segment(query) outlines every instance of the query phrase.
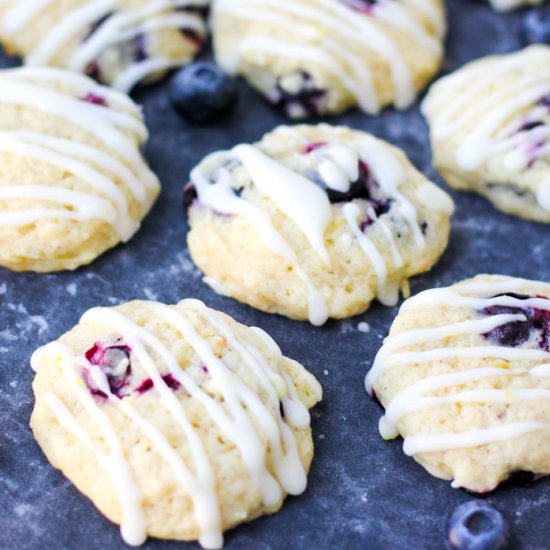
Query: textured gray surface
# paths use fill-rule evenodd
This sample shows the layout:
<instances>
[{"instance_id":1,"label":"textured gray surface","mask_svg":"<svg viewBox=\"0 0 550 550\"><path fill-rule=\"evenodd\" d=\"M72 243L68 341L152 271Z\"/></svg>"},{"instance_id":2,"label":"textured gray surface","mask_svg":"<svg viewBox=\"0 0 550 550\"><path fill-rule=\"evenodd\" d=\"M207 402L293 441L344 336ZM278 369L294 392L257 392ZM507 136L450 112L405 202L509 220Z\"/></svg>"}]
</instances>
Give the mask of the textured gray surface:
<instances>
[{"instance_id":1,"label":"textured gray surface","mask_svg":"<svg viewBox=\"0 0 550 550\"><path fill-rule=\"evenodd\" d=\"M150 298L172 303L186 297L198 297L211 306L222 309L244 323L263 327L281 344L285 353L304 363L324 383L325 401L313 411L316 453L306 495L289 499L280 513L239 528L226 536L227 549L328 548L441 549L445 519L452 507L471 497L432 477L401 452L401 441L384 442L376 432L380 409L366 398L362 380L397 310L375 305L364 315L318 328L261 313L215 294L203 284L185 249L185 218L181 206L181 189L192 166L210 151L257 138L284 121L243 85L237 110L221 124L202 129L190 127L173 113L166 96L165 83L136 95L143 102L152 137L146 154L164 184L162 196L137 236L128 245L114 249L89 266L75 272L52 275L14 274L0 268L0 549L124 549L117 528L104 519L41 454L27 425L33 403L29 357L36 347L51 340L73 326L84 311L93 306L114 304L134 298ZM413 292L448 283L482 272L496 272L550 280L548 228L509 217L494 210L485 200L470 194L454 194L458 205L450 247L434 271L412 281ZM487 53L509 51L520 46L518 31L524 14L496 15L485 4L456 1L450 3L450 35L446 66L448 70ZM514 548L548 549L550 481L543 480L527 488L503 487L487 498L505 510L515 533ZM418 168L433 178L425 124L415 108L405 113L387 112L374 120L354 111L334 121L367 130L404 148ZM196 548L190 545L149 540L145 548ZM359 321L366 321L372 330L367 334L357 331ZM0 66L9 62L1 56Z\"/></svg>"}]
</instances>

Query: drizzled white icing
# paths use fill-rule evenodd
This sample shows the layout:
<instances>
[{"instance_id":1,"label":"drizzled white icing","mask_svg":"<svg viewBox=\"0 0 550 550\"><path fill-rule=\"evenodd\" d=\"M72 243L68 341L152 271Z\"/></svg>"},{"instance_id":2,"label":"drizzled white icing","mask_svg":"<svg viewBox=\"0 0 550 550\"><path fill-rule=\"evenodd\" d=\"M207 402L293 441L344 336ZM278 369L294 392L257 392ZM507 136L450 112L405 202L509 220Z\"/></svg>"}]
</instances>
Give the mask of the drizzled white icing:
<instances>
[{"instance_id":1,"label":"drizzled white icing","mask_svg":"<svg viewBox=\"0 0 550 550\"><path fill-rule=\"evenodd\" d=\"M97 59L110 47L122 44L139 36L165 29L190 30L202 35L206 32L202 17L194 13L176 12L177 8L206 8L209 0L150 0L140 7L128 8L123 0L84 0L77 6L67 11L41 40L34 50L27 55L25 61L27 65L41 66L59 62L57 57L69 43L74 51L65 64L66 68L75 71L84 72L91 62ZM33 24L43 10L54 4L54 0L17 0L8 5L0 19L0 32L9 37L15 35ZM181 65L189 61L190 57L168 58L157 54L142 60L137 60L124 69L113 84L115 88L124 91L129 91L140 81L153 73ZM109 18L90 36L86 36L90 29L98 22L107 17Z\"/></svg>"},{"instance_id":2,"label":"drizzled white icing","mask_svg":"<svg viewBox=\"0 0 550 550\"><path fill-rule=\"evenodd\" d=\"M143 416L133 404L133 400L120 399L112 394L104 372L81 356L75 356L69 347L56 341L36 351L30 362L36 371L45 360L55 361L61 366L62 374L84 411L101 431L109 450L108 454L103 453L61 399L50 393L43 394L43 398L62 426L80 440L96 457L98 462L112 478L121 506L121 530L126 543L136 545L143 543L147 532L147 523L140 505L141 495L139 485L133 476L123 448L105 410L107 406L116 408L143 433L172 471L177 482L191 499L201 534L199 541L206 548L220 548L223 543L220 511L215 485L215 473L203 443L176 394L168 387L161 374L168 372L181 384L181 391L201 405L226 438L238 448L251 479L261 492L263 504L269 506L277 505L284 492L297 495L306 489L306 474L298 453L296 439L291 428L306 428L309 424L309 412L298 396L291 380L282 367L282 354L270 337L259 329L253 329L275 356L279 366L267 361L257 349L232 330L225 319L196 300L187 300L187 310L152 302L148 303L152 315L170 325L193 350L197 361L208 369L209 382L208 389L196 382L188 368L184 369L157 336L116 310L103 308L92 309L83 316L82 321L97 324L120 336L132 351L131 360L140 365L153 382L152 392L156 392L161 404L173 417L174 423L182 432L190 451L190 464L183 460L154 422ZM222 362L196 328L196 322L203 322L227 341L228 347L236 352L263 394L262 401L236 372ZM80 372L84 366L88 369L96 387L107 396L107 404L94 399L82 380ZM322 390L311 376L309 389L320 399ZM273 473L268 470L267 461L268 448ZM279 410L281 402L285 412L284 420ZM215 398L212 393L221 395L221 400Z\"/></svg>"},{"instance_id":3,"label":"drizzled white icing","mask_svg":"<svg viewBox=\"0 0 550 550\"><path fill-rule=\"evenodd\" d=\"M492 344L479 337L510 322L527 322L527 317L520 313L501 313L432 328L413 329L390 336L384 342L366 379L366 387L370 393L382 374L398 366L406 366L460 358L499 359L501 363L430 376L417 382L395 395L387 405L385 414L380 421L380 431L384 438L393 438L399 435L399 420L408 414L456 403L514 403L537 400L550 400L550 388L521 388L499 389L459 389L465 385L488 379L503 379L521 377L528 380L534 378L533 383L538 386L540 379L550 375L550 353L543 350L520 347L508 347ZM511 296L497 296L502 293L511 293L539 287L541 292L548 293L550 285L511 277L492 277L490 281L471 281L454 287L428 290L406 301L400 311L407 312L418 308L437 307L470 308L477 311L496 306L516 307L521 309L534 308L550 312L550 299L544 298L519 299ZM531 432L550 429L550 424L527 420L463 432L419 433L404 436L404 451L410 455L419 453L477 446L492 442L515 438ZM459 336L471 336L470 344L461 346L445 345L448 340ZM401 351L419 345L423 351ZM442 390L453 390L441 395L432 395ZM528 362L536 362L527 367Z\"/></svg>"},{"instance_id":4,"label":"drizzled white icing","mask_svg":"<svg viewBox=\"0 0 550 550\"><path fill-rule=\"evenodd\" d=\"M286 258L304 283L308 296L310 322L317 325L323 324L328 318L328 308L322 294L299 264L296 253L273 224L266 210L235 194L232 188L232 170L236 161L242 165L255 188L272 200L277 209L291 219L304 235L323 262L330 268L330 260L326 249L325 234L337 208L341 208L349 230L346 239L350 245L353 236L372 264L377 278L377 298L386 305L395 305L398 300L400 281L389 281L387 260L372 239L368 237L360 224L365 214L360 207L361 200L331 207L327 194L312 180L262 152L259 148L249 145L239 145L230 151L213 154L191 172L191 176L201 204L220 214L247 216L256 226L266 246L275 253ZM399 159L381 143L367 134L359 140L345 144L327 144L307 154L316 159L319 173L325 177L327 186L345 193L359 176L359 161L364 161L386 197L396 201L395 211L399 213L409 227L419 249L425 248L425 242L414 205L400 193L399 188L405 181L405 170ZM398 269L405 264L398 249L395 236L385 219L378 219L373 209L368 208L366 213L370 220L379 224L386 239L392 260ZM441 191L434 189L430 201L424 196L424 202L431 202L428 208L452 214L453 202ZM291 136L299 146L307 146L308 140L290 127L280 127L274 132ZM329 129L320 124L320 131Z\"/></svg>"},{"instance_id":5,"label":"drizzled white icing","mask_svg":"<svg viewBox=\"0 0 550 550\"><path fill-rule=\"evenodd\" d=\"M128 199L120 186L113 182L116 178L140 206L141 212L146 213L151 206L159 188L158 180L147 166L137 147L136 138L143 141L147 136L147 131L134 104L120 94L95 85L91 80L56 69L16 69L1 72L0 77L0 103L28 107L63 119L89 133L96 139L105 144L105 150L73 140L58 138L37 131L13 130L0 131L0 152L9 153L19 157L38 160L85 182L90 191L74 190L39 181L26 185L16 182L0 186L0 226L21 227L43 220L103 220L114 228L123 242L129 240L139 227L139 222L131 215ZM8 200L43 201L43 206L11 211L2 209L1 202ZM90 92L108 101L108 107L91 104L82 100ZM54 86L69 86L72 93L56 91Z\"/></svg>"},{"instance_id":6,"label":"drizzled white icing","mask_svg":"<svg viewBox=\"0 0 550 550\"><path fill-rule=\"evenodd\" d=\"M443 14L436 2L425 0L413 0L414 7L428 17L435 30L436 36L416 19L411 9L400 2L383 1L373 6L371 14L359 14L341 2L332 0L312 0L306 4L288 0L219 0L213 6L215 19L230 16L251 21L256 21L291 31L283 37L251 35L244 38L232 52L228 47L217 52L218 61L227 71L234 72L238 70L241 57L250 52L271 54L320 65L341 82L365 112L375 114L381 109L381 99L375 86L372 68L357 58L356 52L342 46L342 39L353 40L359 49L373 52L388 68L394 88L394 103L399 108L405 108L413 102L416 94L411 69L393 34L399 32L409 36L417 47L439 58L442 54L441 40L445 32L445 26Z\"/></svg>"},{"instance_id":7,"label":"drizzled white icing","mask_svg":"<svg viewBox=\"0 0 550 550\"><path fill-rule=\"evenodd\" d=\"M549 107L537 104L543 97L550 96L550 47L538 45L530 47L515 53L476 62L438 81L432 88L422 106L423 111L430 121L432 135L434 140L447 138L457 132L467 131L456 153L456 162L462 170L473 171L497 155L503 158L503 165L513 170L526 169L535 161L541 159L550 159L550 123L525 131L520 130L528 123L549 120ZM549 210L550 192L547 185L541 185L537 197L540 207ZM536 70L524 71L532 63L536 63ZM490 89L491 93L485 96L485 91Z\"/></svg>"}]
</instances>

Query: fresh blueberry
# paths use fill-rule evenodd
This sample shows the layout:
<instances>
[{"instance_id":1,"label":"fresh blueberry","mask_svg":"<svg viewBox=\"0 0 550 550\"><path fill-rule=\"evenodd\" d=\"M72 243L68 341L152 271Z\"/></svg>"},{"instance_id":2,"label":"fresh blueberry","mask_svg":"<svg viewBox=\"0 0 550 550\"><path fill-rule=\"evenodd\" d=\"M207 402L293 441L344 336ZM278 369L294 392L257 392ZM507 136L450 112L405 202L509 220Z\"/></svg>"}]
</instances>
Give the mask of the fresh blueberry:
<instances>
[{"instance_id":1,"label":"fresh blueberry","mask_svg":"<svg viewBox=\"0 0 550 550\"><path fill-rule=\"evenodd\" d=\"M213 63L199 62L186 67L178 72L173 78L169 87L169 96L175 108L186 118L193 122L200 123L205 123L214 121L234 104L237 96L237 87L236 82Z\"/></svg>"},{"instance_id":2,"label":"fresh blueberry","mask_svg":"<svg viewBox=\"0 0 550 550\"><path fill-rule=\"evenodd\" d=\"M550 8L546 7L542 7L529 12L525 18L523 32L525 39L528 43L545 43L550 44Z\"/></svg>"},{"instance_id":3,"label":"fresh blueberry","mask_svg":"<svg viewBox=\"0 0 550 550\"><path fill-rule=\"evenodd\" d=\"M517 347L532 339L542 351L550 351L550 311L533 308L502 306L497 305L483 309L481 313L485 315L514 314L521 314L526 317L526 321L516 321L502 325L485 334L483 336L491 342L508 347ZM508 296L521 300L526 300L533 297L521 294L511 293L496 296Z\"/></svg>"},{"instance_id":4,"label":"fresh blueberry","mask_svg":"<svg viewBox=\"0 0 550 550\"><path fill-rule=\"evenodd\" d=\"M459 504L450 517L447 524L446 545L448 550L503 550L509 545L509 530L508 525L504 517L494 506L481 500L475 500Z\"/></svg>"}]
</instances>

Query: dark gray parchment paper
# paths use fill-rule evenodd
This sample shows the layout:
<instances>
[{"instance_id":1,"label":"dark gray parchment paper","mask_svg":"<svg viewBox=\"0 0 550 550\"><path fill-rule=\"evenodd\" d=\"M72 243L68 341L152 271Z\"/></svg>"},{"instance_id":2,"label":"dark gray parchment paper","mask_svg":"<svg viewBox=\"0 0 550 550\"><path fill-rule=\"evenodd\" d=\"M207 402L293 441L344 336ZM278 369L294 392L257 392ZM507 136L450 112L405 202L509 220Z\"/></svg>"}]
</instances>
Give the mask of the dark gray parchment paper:
<instances>
[{"instance_id":1,"label":"dark gray parchment paper","mask_svg":"<svg viewBox=\"0 0 550 550\"><path fill-rule=\"evenodd\" d=\"M28 423L33 404L29 358L33 350L71 328L87 308L115 304L132 299L154 299L170 303L194 296L244 322L264 328L279 342L286 354L300 361L319 378L325 389L324 401L312 412L316 451L307 492L299 498L290 498L278 514L255 521L226 534L227 549L441 549L446 515L455 505L472 497L431 476L401 451L401 441L383 442L376 429L381 410L367 399L362 380L398 309L374 305L366 314L319 328L262 313L214 293L201 282L201 275L190 261L186 248L186 222L180 198L191 167L209 152L253 140L285 121L243 84L239 103L232 115L212 127L196 128L179 119L168 102L165 82L134 95L143 104L151 136L147 151L148 160L163 182L163 194L136 237L127 245L118 247L77 272L50 275L16 274L0 268L0 549L37 550L124 549L117 527L109 523L62 475L48 464L32 437ZM550 280L549 228L504 215L476 195L452 193L458 205L449 249L434 270L413 280L412 292L453 282L484 271ZM521 46L519 31L525 12L500 16L482 2L449 0L450 30L445 71L451 70L474 58L491 53L511 51ZM504 511L514 527L514 548L550 549L550 478L527 487L505 486L486 498ZM403 148L421 171L441 183L430 164L427 129L416 106L406 112L387 111L374 119L353 111L332 121L368 131ZM148 540L145 549L199 548L194 544ZM368 323L371 331L365 334L356 328L361 320ZM17 63L0 55L0 67Z\"/></svg>"}]
</instances>

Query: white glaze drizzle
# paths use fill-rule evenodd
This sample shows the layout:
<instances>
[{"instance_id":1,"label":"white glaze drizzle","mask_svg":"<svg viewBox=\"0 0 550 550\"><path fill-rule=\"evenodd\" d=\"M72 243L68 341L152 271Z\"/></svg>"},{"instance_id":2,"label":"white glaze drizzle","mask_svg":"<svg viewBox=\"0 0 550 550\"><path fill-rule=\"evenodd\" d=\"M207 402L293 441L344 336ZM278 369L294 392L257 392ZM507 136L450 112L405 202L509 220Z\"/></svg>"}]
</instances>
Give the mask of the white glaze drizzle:
<instances>
[{"instance_id":1,"label":"white glaze drizzle","mask_svg":"<svg viewBox=\"0 0 550 550\"><path fill-rule=\"evenodd\" d=\"M245 199L236 196L231 188L232 176L222 163L236 159L242 164L254 185L273 200L277 208L292 220L306 237L321 259L328 265L329 260L324 241L326 229L333 217L328 197L316 183L285 166L251 145L239 145L228 152L215 153L208 159L217 166L214 177L201 163L190 175L196 187L200 203L218 213L227 215L244 214L256 224L266 246L292 263L297 274L305 284L308 294L310 322L317 325L324 323L328 316L328 309L322 296L298 262L296 254L274 226L266 212ZM414 205L400 193L399 187L405 180L405 171L400 161L380 143L370 136L364 136L357 143L343 144L328 144L308 153L318 160L318 170L326 179L327 186L345 193L359 175L359 159L363 160L387 197L397 202L396 209L410 228L419 249L424 249L425 243ZM400 281L389 282L387 261L371 239L360 229L359 220L362 214L357 201L339 207L348 224L349 230L371 262L377 277L377 297L384 305L396 305L398 298ZM387 240L391 257L397 269L405 265L392 232L384 219L378 219L372 208L366 212L372 220L379 224ZM429 208L451 214L454 204L447 195L435 188ZM286 133L299 143L308 143L303 136L289 127L279 127L275 133Z\"/></svg>"},{"instance_id":2,"label":"white glaze drizzle","mask_svg":"<svg viewBox=\"0 0 550 550\"><path fill-rule=\"evenodd\" d=\"M12 211L0 211L0 226L22 227L43 220L65 219L81 221L97 219L109 223L117 232L122 241L128 241L140 226L130 213L128 199L113 179L117 178L145 213L150 209L159 187L158 181L141 156L134 137L130 137L129 132L136 132L138 139L146 139L147 133L138 110L132 102L117 93L98 86L89 79L54 69L17 69L3 72L0 76L0 102L26 106L63 118L89 132L115 152L126 164L115 156L93 146L36 132L22 131L0 131L0 151L41 161L84 181L92 191L78 191L36 182L25 186L17 182L0 186L0 200L40 200L58 204L61 208L43 207ZM71 95L53 90L54 85L66 85L83 94L95 93L109 101L109 107L92 105ZM131 105L130 113L116 111L115 106L125 110Z\"/></svg>"},{"instance_id":3,"label":"white glaze drizzle","mask_svg":"<svg viewBox=\"0 0 550 550\"><path fill-rule=\"evenodd\" d=\"M539 349L517 348L471 342L469 347L438 347L448 339L460 335L475 338L508 323L527 321L524 314L503 313L433 328L412 329L387 338L366 378L366 387L370 393L382 373L396 367L457 358L495 358L505 361L502 366L486 366L431 376L416 383L397 394L386 406L386 411L379 424L380 432L386 440L399 435L398 421L407 414L455 403L514 403L533 400L550 400L550 390L533 388L491 389L466 389L440 396L430 396L435 391L454 388L491 378L540 377L550 376L550 353ZM428 290L406 301L401 308L402 312L429 307L471 308L477 311L496 306L540 309L550 311L550 298L532 298L523 300L509 296L496 296L502 293L510 293L540 287L541 292L548 292L549 285L517 278L493 277L490 282L473 281L456 287ZM550 423L524 421L496 427L456 433L418 433L404 438L404 452L413 454L476 446L521 436L534 431L550 429ZM511 367L509 361L540 361L528 369L523 366ZM424 351L399 351L405 347L424 345Z\"/></svg>"},{"instance_id":4,"label":"white glaze drizzle","mask_svg":"<svg viewBox=\"0 0 550 550\"><path fill-rule=\"evenodd\" d=\"M141 34L169 29L190 29L202 34L206 33L205 25L200 16L194 13L181 13L174 11L179 8L206 8L209 0L151 0L141 7L128 8L122 0L88 0L66 13L59 21L43 38L35 49L27 55L25 61L28 66L43 66L52 62L57 54L69 43L85 37L87 31L97 22L112 13L110 17L88 39L81 42L67 62L66 66L69 70L82 72L109 47L132 39ZM155 54L147 59L130 64L116 79L112 86L122 91L129 91L140 81L157 72L184 64L190 60L190 56L170 59ZM51 4L53 0L26 0L16 3L7 10L0 21L1 30L8 36L21 32L39 16L40 12Z\"/></svg>"},{"instance_id":5,"label":"white glaze drizzle","mask_svg":"<svg viewBox=\"0 0 550 550\"><path fill-rule=\"evenodd\" d=\"M548 124L525 132L519 130L525 123L548 119L548 107L536 105L540 99L550 94L550 48L546 46L532 46L515 53L492 58L488 61L478 62L441 79L432 88L422 106L423 112L430 121L433 139L443 139L466 128L470 128L456 153L456 162L462 170L472 171L497 155L501 155L505 166L515 170L527 168L533 161L550 158L550 128ZM484 92L504 78L512 76L532 62L540 64L537 70L520 74L515 80L493 90L487 98ZM547 185L540 185L536 198L541 207L550 211L550 191ZM449 94L458 89L460 93L449 102ZM547 62L543 64L539 61L546 58Z\"/></svg>"},{"instance_id":6,"label":"white glaze drizzle","mask_svg":"<svg viewBox=\"0 0 550 550\"><path fill-rule=\"evenodd\" d=\"M211 311L199 301L189 299L190 315L185 315L174 307L150 301L151 312L173 327L190 346L207 370L215 392L221 394L221 402L195 382L191 374L182 368L171 353L153 333L137 325L117 310L102 308L91 309L83 316L82 321L101 325L119 335L132 351L132 360L138 362L153 382L152 390L157 392L162 406L166 407L184 434L191 451L193 469L189 468L155 425L139 413L130 400L118 398L112 395L104 372L98 367L90 364L83 356L75 357L68 347L55 342L37 350L30 361L35 371L47 357L59 362L66 380L91 419L99 425L110 449L109 456L102 455L71 413L60 399L48 393L44 396L46 404L65 428L83 442L112 477L121 503L123 536L128 544L140 544L145 540L146 522L139 505L140 495L115 433L99 402L92 397L78 373L79 368L86 367L98 389L107 396L108 405L117 408L142 431L168 465L193 502L194 510L201 532L200 542L206 548L220 548L223 543L220 514L213 471L202 442L178 398L163 380L160 369L162 364L189 395L201 403L222 432L239 450L252 480L256 482L266 506L275 505L282 496L282 489L291 495L305 491L307 480L291 427L304 428L309 425L309 412L298 396L291 380L282 367L274 368L255 347L245 342L231 330L221 314ZM238 354L266 393L266 403L261 402L245 383L217 357L207 341L200 336L193 324L199 318L217 331ZM261 329L254 329L281 364L284 358L276 345ZM267 447L270 451L276 478L266 469ZM311 389L320 400L322 390L310 375ZM279 400L284 404L285 421L279 411ZM258 428L268 439L264 444Z\"/></svg>"},{"instance_id":7,"label":"white glaze drizzle","mask_svg":"<svg viewBox=\"0 0 550 550\"><path fill-rule=\"evenodd\" d=\"M410 9L399 3L387 2L374 6L371 15L360 15L342 3L331 0L315 0L311 6L298 3L291 0L220 0L214 4L215 16L224 17L230 15L238 18L264 22L291 30L298 36L311 36L320 46L309 46L272 37L252 36L244 39L236 52L218 52L219 61L227 71L236 72L240 59L245 51L263 52L317 63L324 66L333 76L338 78L356 99L359 106L366 112L374 114L380 111L380 99L374 86L371 70L363 63L359 63L354 53L341 46L339 37L352 38L361 47L372 51L387 64L394 85L395 105L399 108L405 108L413 102L416 94L410 69L402 52L390 32L384 30L377 20L383 21L384 25L413 37L416 46L434 55L441 56L441 39L445 31L443 14L437 6L424 0L414 0L415 8L428 15L438 34L435 39L413 16ZM351 76L342 67L343 63L351 69Z\"/></svg>"}]
</instances>

